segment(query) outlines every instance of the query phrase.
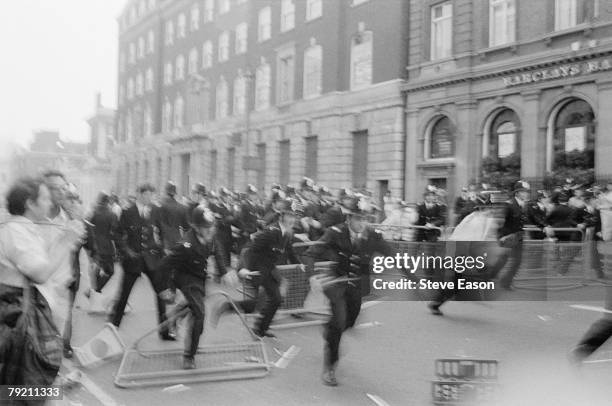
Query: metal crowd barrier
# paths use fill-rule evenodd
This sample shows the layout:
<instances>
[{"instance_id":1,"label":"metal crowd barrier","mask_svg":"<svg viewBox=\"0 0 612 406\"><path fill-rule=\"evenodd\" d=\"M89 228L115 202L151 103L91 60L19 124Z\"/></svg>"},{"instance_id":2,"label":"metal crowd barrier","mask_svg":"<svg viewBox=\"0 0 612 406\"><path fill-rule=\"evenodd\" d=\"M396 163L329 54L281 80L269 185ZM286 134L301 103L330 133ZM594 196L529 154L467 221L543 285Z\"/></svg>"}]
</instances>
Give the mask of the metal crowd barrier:
<instances>
[{"instance_id":1,"label":"metal crowd barrier","mask_svg":"<svg viewBox=\"0 0 612 406\"><path fill-rule=\"evenodd\" d=\"M140 337L124 354L114 382L117 387L128 388L152 386L166 386L174 384L243 379L260 378L266 376L270 369L265 347L263 341L253 333L248 324L234 303L228 295L222 292L216 292L225 296L234 308L244 326L248 331L252 341L214 345L205 345L200 347L195 357L196 369L190 370L182 370L183 349L141 350L138 347L141 341L148 336L158 332L161 327L167 326L187 314L189 310L185 305L166 321Z\"/></svg>"},{"instance_id":2,"label":"metal crowd barrier","mask_svg":"<svg viewBox=\"0 0 612 406\"><path fill-rule=\"evenodd\" d=\"M281 265L276 267L287 284L287 290L270 328L277 330L324 324L330 312L329 305L323 292L315 292L311 290L310 276L302 264L292 264L290 265ZM260 303L266 300L263 290L258 291L248 284L243 284L242 292L245 297L251 299L259 299ZM328 273L336 263L331 261L323 261L314 263L314 275ZM317 241L310 243L297 243L307 245L317 245ZM250 314L246 317L255 317Z\"/></svg>"}]
</instances>

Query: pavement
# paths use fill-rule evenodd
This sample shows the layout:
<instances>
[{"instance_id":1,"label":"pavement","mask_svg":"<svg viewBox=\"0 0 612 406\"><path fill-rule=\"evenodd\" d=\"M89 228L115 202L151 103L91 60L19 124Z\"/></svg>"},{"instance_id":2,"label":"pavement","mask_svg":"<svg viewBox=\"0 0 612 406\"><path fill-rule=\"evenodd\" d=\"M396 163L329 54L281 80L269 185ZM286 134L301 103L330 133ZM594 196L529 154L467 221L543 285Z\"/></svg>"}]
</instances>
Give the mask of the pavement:
<instances>
[{"instance_id":1,"label":"pavement","mask_svg":"<svg viewBox=\"0 0 612 406\"><path fill-rule=\"evenodd\" d=\"M298 354L283 368L272 367L268 376L259 379L187 384L175 391L166 389L170 385L133 389L120 389L113 382L121 360L112 360L92 369L81 369L84 384L67 393L64 401L56 404L77 405L190 405L197 404L222 405L432 405L431 382L434 378L434 361L439 358L453 358L457 357L499 360L500 398L495 405L610 405L612 397L612 388L609 384L612 368L612 346L606 345L593 356L594 363L586 364L579 370L572 369L566 359L567 350L575 344L590 325L600 317L601 313L569 307L575 304L601 306L603 300L575 301L450 302L443 307L444 317L435 317L428 312L425 302L411 301L372 302L364 305L357 327L343 336L337 377L340 385L334 388L324 386L321 382L323 344L321 325L277 331L278 339L265 339L268 357L273 362L292 346L300 348ZM130 300L133 311L124 318L119 333L128 346L156 324L151 284L143 276L136 284ZM80 346L103 328L106 318L87 314L87 299L80 293L74 313L74 346ZM235 314L223 317L217 330L206 325L202 345L249 339ZM150 349L182 348L182 342L171 343L161 342L155 334L143 340L143 347ZM106 288L109 295L117 288L115 279ZM78 367L67 361L64 373ZM82 290L89 285L86 276L82 282Z\"/></svg>"}]
</instances>

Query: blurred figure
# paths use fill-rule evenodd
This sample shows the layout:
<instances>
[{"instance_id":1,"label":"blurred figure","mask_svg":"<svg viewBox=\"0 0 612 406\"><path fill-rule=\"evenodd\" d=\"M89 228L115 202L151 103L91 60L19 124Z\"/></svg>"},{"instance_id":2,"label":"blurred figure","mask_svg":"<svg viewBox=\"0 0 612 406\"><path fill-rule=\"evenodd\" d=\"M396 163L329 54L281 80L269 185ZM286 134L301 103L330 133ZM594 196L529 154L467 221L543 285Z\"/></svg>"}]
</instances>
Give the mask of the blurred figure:
<instances>
[{"instance_id":1,"label":"blurred figure","mask_svg":"<svg viewBox=\"0 0 612 406\"><path fill-rule=\"evenodd\" d=\"M576 217L576 210L568 206L568 203L570 198L566 192L562 191L554 193L551 197L552 209L547 218L549 226L546 230L547 237L554 239L559 242L581 241L582 234L577 231L555 231L551 228L577 228L578 224ZM559 262L557 269L558 275L562 276L566 274L573 259L574 253L561 245L557 244L555 247L556 251L556 255Z\"/></svg>"},{"instance_id":2,"label":"blurred figure","mask_svg":"<svg viewBox=\"0 0 612 406\"><path fill-rule=\"evenodd\" d=\"M161 202L161 206L157 213L159 216L158 222L160 229L159 231L162 241L164 252L167 253L181 240L184 233L188 231L187 212L187 207L178 201L176 197L177 193L176 185L170 181L165 185L165 196Z\"/></svg>"},{"instance_id":3,"label":"blurred figure","mask_svg":"<svg viewBox=\"0 0 612 406\"><path fill-rule=\"evenodd\" d=\"M28 356L28 351L14 335L24 333L16 330L18 319L22 316L24 308L24 288L29 287L31 304L37 307L38 311L50 319L56 319L52 314L53 310L40 290L40 286L50 280L56 273L61 272L85 233L82 223L75 221L68 221L64 227L57 227L58 231L51 240L45 240L41 231L43 227L49 227L47 217L53 206L50 192L43 179L25 178L16 182L10 189L6 197L9 216L0 226L0 363L2 367L0 377L0 385L48 385L52 383L60 368L50 365L45 368L31 365L33 358ZM33 331L33 334L52 333ZM40 374L44 370L43 375L33 375L33 371ZM55 348L47 348L51 353ZM58 329L64 326L55 324Z\"/></svg>"},{"instance_id":4,"label":"blurred figure","mask_svg":"<svg viewBox=\"0 0 612 406\"><path fill-rule=\"evenodd\" d=\"M424 193L424 202L419 204L417 207L418 217L417 225L426 227L426 229L420 229L418 233L418 241L423 241L434 242L438 240L441 235L439 228L445 225L445 206L443 206L437 202L438 197L434 191L429 190Z\"/></svg>"},{"instance_id":5,"label":"blurred figure","mask_svg":"<svg viewBox=\"0 0 612 406\"><path fill-rule=\"evenodd\" d=\"M402 227L399 229L394 229L392 228L388 231L383 231L384 238L387 240L414 241L416 234L415 230L409 227L417 223L419 216L416 208L404 201L400 201L396 202L395 206L389 213L387 218L382 223L383 225L396 226Z\"/></svg>"},{"instance_id":6,"label":"blurred figure","mask_svg":"<svg viewBox=\"0 0 612 406\"><path fill-rule=\"evenodd\" d=\"M117 253L114 243L118 226L118 219L111 208L112 203L111 196L102 191L98 196L93 215L89 221L93 226L93 233L94 255L92 259L92 268L94 271L92 275L92 285L93 291L90 292L90 311L95 312L100 312L104 311L103 299L101 292L111 278L114 273L114 266Z\"/></svg>"}]
</instances>

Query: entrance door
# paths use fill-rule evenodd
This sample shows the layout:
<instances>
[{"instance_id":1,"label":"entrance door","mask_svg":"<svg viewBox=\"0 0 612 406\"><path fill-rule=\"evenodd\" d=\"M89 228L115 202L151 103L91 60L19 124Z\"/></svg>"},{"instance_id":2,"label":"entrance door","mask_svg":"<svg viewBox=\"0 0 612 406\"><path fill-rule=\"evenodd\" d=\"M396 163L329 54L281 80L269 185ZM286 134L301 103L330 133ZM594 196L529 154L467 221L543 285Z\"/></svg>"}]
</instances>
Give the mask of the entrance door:
<instances>
[{"instance_id":1,"label":"entrance door","mask_svg":"<svg viewBox=\"0 0 612 406\"><path fill-rule=\"evenodd\" d=\"M190 154L183 154L181 157L181 174L180 193L183 195L189 195L190 179Z\"/></svg>"}]
</instances>

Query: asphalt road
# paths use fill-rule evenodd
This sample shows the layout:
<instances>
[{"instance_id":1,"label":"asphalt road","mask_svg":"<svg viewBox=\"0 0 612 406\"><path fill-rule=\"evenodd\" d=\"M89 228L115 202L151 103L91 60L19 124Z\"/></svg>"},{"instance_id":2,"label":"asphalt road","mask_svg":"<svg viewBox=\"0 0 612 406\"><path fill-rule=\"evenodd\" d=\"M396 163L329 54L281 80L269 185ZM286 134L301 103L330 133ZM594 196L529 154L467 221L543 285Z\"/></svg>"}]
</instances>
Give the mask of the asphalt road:
<instances>
[{"instance_id":1,"label":"asphalt road","mask_svg":"<svg viewBox=\"0 0 612 406\"><path fill-rule=\"evenodd\" d=\"M599 362L586 365L579 371L571 370L566 359L566 352L601 314L575 309L568 305L578 303L600 306L602 301L580 302L451 302L444 306L445 317L430 316L424 302L391 301L368 304L361 314L358 323L361 327L343 335L340 363L336 374L341 386L332 389L321 384L323 340L320 326L305 327L277 332L278 340L266 339L267 355L273 363L280 357L274 348L282 352L294 345L301 350L286 368L272 368L268 376L260 379L189 384L180 392L163 391L168 385L137 389L121 389L112 384L119 365L119 360L110 361L93 369L82 369L90 390L80 387L68 394L63 404L148 405L341 405L431 405L431 382L434 377L434 361L439 358L458 357L499 360L500 364L500 405L609 405L612 401L612 387L608 384L612 371L612 362ZM130 299L133 311L126 316L119 331L127 346L155 325L152 288L146 279L141 278L137 283ZM85 310L88 302L80 295L74 315L74 346L82 345L104 326L104 317L88 315ZM234 314L223 318L217 330L212 330L207 324L203 339L204 343L240 342L249 338ZM154 334L142 343L148 349L181 348L183 343L163 343ZM612 346L608 345L594 355L593 360L612 359ZM115 285L112 281L108 288L111 292Z\"/></svg>"}]
</instances>

